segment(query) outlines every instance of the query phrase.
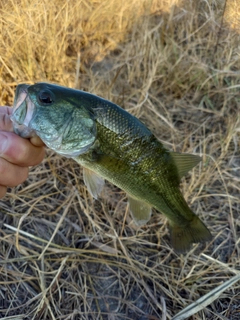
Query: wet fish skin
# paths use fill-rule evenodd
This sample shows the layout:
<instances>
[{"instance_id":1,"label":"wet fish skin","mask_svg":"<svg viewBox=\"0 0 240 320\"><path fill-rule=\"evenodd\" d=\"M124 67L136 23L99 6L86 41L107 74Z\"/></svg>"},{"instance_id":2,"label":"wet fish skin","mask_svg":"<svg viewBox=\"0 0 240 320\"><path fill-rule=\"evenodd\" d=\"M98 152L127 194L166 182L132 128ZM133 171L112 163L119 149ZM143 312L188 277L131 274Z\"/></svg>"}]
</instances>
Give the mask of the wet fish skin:
<instances>
[{"instance_id":1,"label":"wet fish skin","mask_svg":"<svg viewBox=\"0 0 240 320\"><path fill-rule=\"evenodd\" d=\"M15 105L12 119L17 131L21 136L21 129L26 138L26 126L30 133L35 132L46 143L48 147L63 155L73 158L85 168L84 179L91 193L96 197L101 191L104 182L100 177L104 178L116 185L127 193L131 212L136 223L141 225L147 222L151 215L151 207L155 208L168 218L172 245L178 252L183 252L189 249L192 243L210 240L211 234L199 218L191 211L179 189L180 178L202 159L198 156L174 153L167 150L143 123L123 109L109 101L86 92L81 91L46 83L39 83L31 86L19 85L16 92Z\"/></svg>"}]
</instances>

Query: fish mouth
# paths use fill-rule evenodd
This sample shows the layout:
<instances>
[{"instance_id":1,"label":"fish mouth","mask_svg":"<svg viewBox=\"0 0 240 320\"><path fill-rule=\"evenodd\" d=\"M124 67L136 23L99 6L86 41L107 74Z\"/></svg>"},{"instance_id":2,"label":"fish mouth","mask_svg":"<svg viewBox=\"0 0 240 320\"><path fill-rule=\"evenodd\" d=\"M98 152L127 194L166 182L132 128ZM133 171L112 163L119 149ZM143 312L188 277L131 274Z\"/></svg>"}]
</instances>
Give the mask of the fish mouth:
<instances>
[{"instance_id":1,"label":"fish mouth","mask_svg":"<svg viewBox=\"0 0 240 320\"><path fill-rule=\"evenodd\" d=\"M32 102L28 96L28 91L29 85L23 84L17 86L15 99L14 101L13 110L12 114L10 118L13 123L13 128L15 133L20 136L24 138L30 138L34 136L36 136L36 132L30 128L30 121L32 120L35 108L34 104Z\"/></svg>"}]
</instances>

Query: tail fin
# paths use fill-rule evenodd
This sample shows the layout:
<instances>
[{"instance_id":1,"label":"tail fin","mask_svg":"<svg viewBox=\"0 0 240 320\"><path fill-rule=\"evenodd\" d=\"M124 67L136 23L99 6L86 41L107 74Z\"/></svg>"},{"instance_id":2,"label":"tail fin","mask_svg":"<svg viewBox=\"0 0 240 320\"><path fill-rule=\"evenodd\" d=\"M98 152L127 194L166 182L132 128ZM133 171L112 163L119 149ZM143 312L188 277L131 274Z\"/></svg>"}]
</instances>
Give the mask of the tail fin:
<instances>
[{"instance_id":1,"label":"tail fin","mask_svg":"<svg viewBox=\"0 0 240 320\"><path fill-rule=\"evenodd\" d=\"M190 249L191 245L191 244L211 240L212 237L210 232L200 219L196 216L194 216L194 219L188 224L190 225L180 226L176 224L171 224L170 227L170 231L171 243L173 247L176 251L181 253L186 251Z\"/></svg>"}]
</instances>

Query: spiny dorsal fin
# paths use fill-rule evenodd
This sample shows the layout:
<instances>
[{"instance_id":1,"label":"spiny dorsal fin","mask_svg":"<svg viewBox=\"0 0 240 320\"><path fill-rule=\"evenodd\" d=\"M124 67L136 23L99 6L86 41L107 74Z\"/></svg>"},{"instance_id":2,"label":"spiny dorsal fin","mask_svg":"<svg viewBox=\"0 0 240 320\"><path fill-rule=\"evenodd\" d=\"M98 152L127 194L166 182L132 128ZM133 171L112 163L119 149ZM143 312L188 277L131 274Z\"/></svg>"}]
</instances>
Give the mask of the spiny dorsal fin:
<instances>
[{"instance_id":1,"label":"spiny dorsal fin","mask_svg":"<svg viewBox=\"0 0 240 320\"><path fill-rule=\"evenodd\" d=\"M190 154L183 154L174 152L170 152L170 154L177 168L179 177L180 179L185 175L195 166L203 159L199 156Z\"/></svg>"},{"instance_id":2,"label":"spiny dorsal fin","mask_svg":"<svg viewBox=\"0 0 240 320\"><path fill-rule=\"evenodd\" d=\"M135 199L128 195L129 206L133 219L136 225L140 226L146 224L149 220L150 219L152 210L151 211L151 206L142 201Z\"/></svg>"},{"instance_id":3,"label":"spiny dorsal fin","mask_svg":"<svg viewBox=\"0 0 240 320\"><path fill-rule=\"evenodd\" d=\"M91 170L87 168L84 167L83 170L83 179L86 186L91 195L96 199L97 199L101 192L105 183L104 179Z\"/></svg>"}]
</instances>

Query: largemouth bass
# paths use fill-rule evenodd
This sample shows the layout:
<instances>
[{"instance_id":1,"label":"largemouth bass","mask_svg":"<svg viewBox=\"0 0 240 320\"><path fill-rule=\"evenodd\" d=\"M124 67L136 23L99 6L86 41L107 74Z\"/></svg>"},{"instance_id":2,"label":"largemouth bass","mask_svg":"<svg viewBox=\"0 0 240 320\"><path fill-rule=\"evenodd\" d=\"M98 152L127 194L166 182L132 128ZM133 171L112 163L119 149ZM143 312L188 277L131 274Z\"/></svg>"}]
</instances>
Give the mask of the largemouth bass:
<instances>
[{"instance_id":1,"label":"largemouth bass","mask_svg":"<svg viewBox=\"0 0 240 320\"><path fill-rule=\"evenodd\" d=\"M21 136L27 138L38 135L47 146L61 155L72 158L82 165L84 181L93 197L96 198L101 193L105 178L126 192L128 198L130 211L136 224L142 225L148 222L151 216L152 207L164 214L168 219L172 246L179 252L183 252L189 249L192 243L206 241L211 239L211 234L201 220L192 212L179 189L180 179L202 159L198 156L171 152L165 148L142 122L114 103L89 93L56 85L44 83L39 83L32 85L21 84L17 86L12 117L15 132Z\"/></svg>"}]
</instances>

